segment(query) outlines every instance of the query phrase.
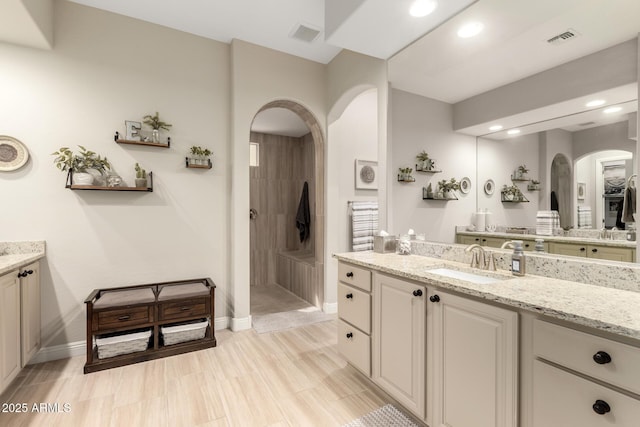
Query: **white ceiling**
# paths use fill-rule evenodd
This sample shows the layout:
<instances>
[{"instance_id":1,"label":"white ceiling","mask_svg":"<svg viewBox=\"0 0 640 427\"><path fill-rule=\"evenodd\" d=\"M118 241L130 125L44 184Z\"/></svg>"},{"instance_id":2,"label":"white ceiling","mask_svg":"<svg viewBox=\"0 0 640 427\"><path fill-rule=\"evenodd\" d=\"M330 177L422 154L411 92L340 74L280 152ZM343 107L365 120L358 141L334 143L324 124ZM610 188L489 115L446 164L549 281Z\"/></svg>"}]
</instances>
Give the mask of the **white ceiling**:
<instances>
[{"instance_id":1,"label":"white ceiling","mask_svg":"<svg viewBox=\"0 0 640 427\"><path fill-rule=\"evenodd\" d=\"M475 0L439 0L440 5L433 16L418 19L408 16L410 0L137 0L69 0L79 3L224 42L236 38L326 64L343 48L382 58L388 58L389 79L393 87L450 103L454 103L636 37L640 32L640 0ZM456 32L460 25L473 20L482 21L486 27L479 36L467 39L457 37ZM320 36L310 43L293 39L289 36L299 23L322 31ZM578 36L560 45L549 45L546 40L569 29L577 31ZM446 14L439 16L449 7L462 8L471 3L466 9L432 29L434 18L447 19ZM530 118L513 125L535 122ZM426 32L424 36L414 41L416 35Z\"/></svg>"}]
</instances>

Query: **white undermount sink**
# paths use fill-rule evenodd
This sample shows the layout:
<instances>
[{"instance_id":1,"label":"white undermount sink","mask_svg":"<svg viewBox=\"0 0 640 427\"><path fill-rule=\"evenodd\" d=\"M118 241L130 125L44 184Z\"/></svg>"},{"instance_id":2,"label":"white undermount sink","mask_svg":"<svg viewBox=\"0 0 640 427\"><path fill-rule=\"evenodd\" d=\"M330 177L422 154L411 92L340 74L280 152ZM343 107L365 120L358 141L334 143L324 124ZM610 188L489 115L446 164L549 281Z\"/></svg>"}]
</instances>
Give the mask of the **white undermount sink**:
<instances>
[{"instance_id":1,"label":"white undermount sink","mask_svg":"<svg viewBox=\"0 0 640 427\"><path fill-rule=\"evenodd\" d=\"M477 274L446 268L438 268L426 271L429 273L447 277L477 284L487 284L499 282L503 280L509 279L511 277L504 277L497 275L493 276Z\"/></svg>"}]
</instances>

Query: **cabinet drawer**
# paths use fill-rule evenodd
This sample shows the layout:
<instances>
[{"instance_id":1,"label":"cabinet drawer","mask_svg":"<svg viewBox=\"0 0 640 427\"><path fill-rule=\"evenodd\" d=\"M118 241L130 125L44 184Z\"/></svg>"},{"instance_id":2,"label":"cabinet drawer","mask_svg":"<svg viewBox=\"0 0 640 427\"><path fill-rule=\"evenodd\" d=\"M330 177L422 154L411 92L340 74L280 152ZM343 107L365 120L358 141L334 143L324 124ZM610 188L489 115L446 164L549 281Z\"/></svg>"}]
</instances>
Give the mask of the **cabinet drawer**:
<instances>
[{"instance_id":1,"label":"cabinet drawer","mask_svg":"<svg viewBox=\"0 0 640 427\"><path fill-rule=\"evenodd\" d=\"M533 419L533 427L548 427L552 426L573 427L587 427L637 426L640 418L640 401L575 375L549 365L537 359L534 363ZM598 409L603 408L603 401L609 408L609 412L602 414L597 413L593 406L599 401Z\"/></svg>"},{"instance_id":2,"label":"cabinet drawer","mask_svg":"<svg viewBox=\"0 0 640 427\"><path fill-rule=\"evenodd\" d=\"M640 395L640 348L635 347L549 323L538 319L534 323L534 355L633 392Z\"/></svg>"},{"instance_id":3,"label":"cabinet drawer","mask_svg":"<svg viewBox=\"0 0 640 427\"><path fill-rule=\"evenodd\" d=\"M338 314L340 318L350 323L360 329L365 333L369 334L371 330L371 295L355 288L339 282L338 287Z\"/></svg>"},{"instance_id":4,"label":"cabinet drawer","mask_svg":"<svg viewBox=\"0 0 640 427\"><path fill-rule=\"evenodd\" d=\"M338 277L340 281L351 285L366 291L371 292L371 271L345 263L339 263L338 268Z\"/></svg>"},{"instance_id":5,"label":"cabinet drawer","mask_svg":"<svg viewBox=\"0 0 640 427\"><path fill-rule=\"evenodd\" d=\"M371 374L371 341L370 336L362 332L341 320L338 320L338 351L355 367L359 369L369 377Z\"/></svg>"},{"instance_id":6,"label":"cabinet drawer","mask_svg":"<svg viewBox=\"0 0 640 427\"><path fill-rule=\"evenodd\" d=\"M159 316L160 320L170 320L188 318L195 316L205 316L209 311L208 302L208 298L197 298L199 299L194 299L162 303L159 307Z\"/></svg>"},{"instance_id":7,"label":"cabinet drawer","mask_svg":"<svg viewBox=\"0 0 640 427\"><path fill-rule=\"evenodd\" d=\"M127 308L94 312L94 323L96 330L116 329L116 328L142 325L153 322L153 306L138 306L140 307Z\"/></svg>"}]
</instances>

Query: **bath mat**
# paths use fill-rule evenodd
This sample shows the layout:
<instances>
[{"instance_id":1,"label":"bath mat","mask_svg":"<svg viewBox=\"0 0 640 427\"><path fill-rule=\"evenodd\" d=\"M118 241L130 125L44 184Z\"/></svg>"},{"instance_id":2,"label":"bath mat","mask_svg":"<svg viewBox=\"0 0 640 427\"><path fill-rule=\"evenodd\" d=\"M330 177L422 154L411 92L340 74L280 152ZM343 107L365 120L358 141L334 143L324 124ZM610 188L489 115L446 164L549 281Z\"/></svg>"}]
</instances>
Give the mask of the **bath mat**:
<instances>
[{"instance_id":1,"label":"bath mat","mask_svg":"<svg viewBox=\"0 0 640 427\"><path fill-rule=\"evenodd\" d=\"M252 324L253 328L259 334L284 330L335 319L335 315L331 314L327 314L314 307L302 309L284 312L252 316Z\"/></svg>"},{"instance_id":2,"label":"bath mat","mask_svg":"<svg viewBox=\"0 0 640 427\"><path fill-rule=\"evenodd\" d=\"M388 404L342 426L345 427L413 427L419 427L394 406L390 404Z\"/></svg>"}]
</instances>

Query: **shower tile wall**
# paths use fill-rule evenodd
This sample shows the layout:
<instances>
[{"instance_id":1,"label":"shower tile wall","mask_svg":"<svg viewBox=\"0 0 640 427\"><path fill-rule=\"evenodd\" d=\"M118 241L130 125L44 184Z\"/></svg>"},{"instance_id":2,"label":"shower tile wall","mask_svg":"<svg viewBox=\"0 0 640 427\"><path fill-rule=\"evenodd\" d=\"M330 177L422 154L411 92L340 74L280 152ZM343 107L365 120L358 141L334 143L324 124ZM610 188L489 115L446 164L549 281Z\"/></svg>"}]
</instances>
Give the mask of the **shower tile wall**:
<instances>
[{"instance_id":1,"label":"shower tile wall","mask_svg":"<svg viewBox=\"0 0 640 427\"><path fill-rule=\"evenodd\" d=\"M250 233L251 268L250 285L257 286L276 283L276 269L277 255L282 252L301 251L312 253L314 251L316 230L315 219L314 146L310 135L301 138L264 134L251 132L251 141L259 143L259 166L250 168L250 207L258 212L257 218L251 222ZM311 215L311 234L309 239L301 243L295 219L305 180L309 186L309 200Z\"/></svg>"}]
</instances>

